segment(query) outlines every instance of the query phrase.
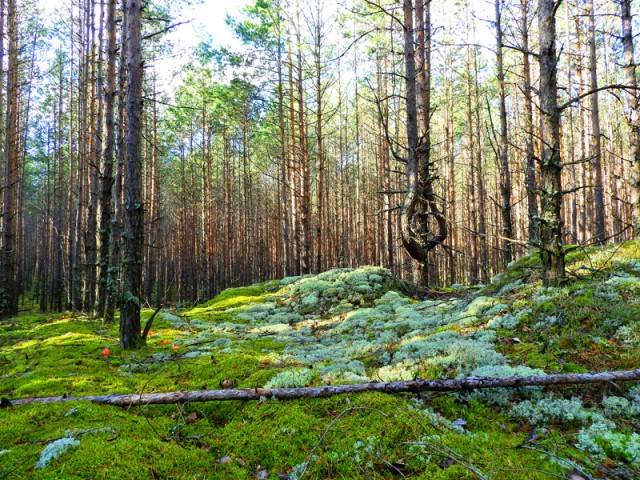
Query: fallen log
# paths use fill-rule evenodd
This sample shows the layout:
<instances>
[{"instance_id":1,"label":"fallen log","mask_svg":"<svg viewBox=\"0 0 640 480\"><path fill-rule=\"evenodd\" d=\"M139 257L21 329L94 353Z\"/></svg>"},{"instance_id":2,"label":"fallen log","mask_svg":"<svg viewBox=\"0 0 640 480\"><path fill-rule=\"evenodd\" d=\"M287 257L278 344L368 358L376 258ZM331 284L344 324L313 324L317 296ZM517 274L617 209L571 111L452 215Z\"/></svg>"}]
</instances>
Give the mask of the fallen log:
<instances>
[{"instance_id":1,"label":"fallen log","mask_svg":"<svg viewBox=\"0 0 640 480\"><path fill-rule=\"evenodd\" d=\"M286 400L302 398L323 398L341 394L374 391L390 393L434 391L439 392L456 392L492 388L515 388L519 387L635 381L640 380L640 369L627 371L614 371L595 373L558 374L534 376L517 376L496 378L482 377L471 377L456 379L419 380L391 382L376 382L360 384L296 388L262 388L184 391L178 391L163 393L117 394L94 396L77 396L35 397L10 400L3 398L0 402L0 406L19 405L34 403L51 403L77 401L88 401L99 404L122 406L157 404L180 404L190 402L229 401L242 401L268 399Z\"/></svg>"}]
</instances>

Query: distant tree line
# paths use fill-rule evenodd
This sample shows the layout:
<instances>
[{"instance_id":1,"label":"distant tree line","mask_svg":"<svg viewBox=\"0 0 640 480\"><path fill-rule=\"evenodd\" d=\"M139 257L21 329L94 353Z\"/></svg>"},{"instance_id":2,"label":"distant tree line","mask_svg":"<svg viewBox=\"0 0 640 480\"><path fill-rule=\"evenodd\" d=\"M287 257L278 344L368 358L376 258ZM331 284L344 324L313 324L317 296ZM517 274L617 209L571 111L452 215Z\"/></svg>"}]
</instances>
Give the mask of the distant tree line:
<instances>
[{"instance_id":1,"label":"distant tree line","mask_svg":"<svg viewBox=\"0 0 640 480\"><path fill-rule=\"evenodd\" d=\"M204 39L194 52L174 52L165 35L175 24L169 3L104 0L77 0L47 19L30 0L0 0L0 144L2 180L0 275L0 317L16 315L19 298L37 300L42 311L74 310L114 321L117 308L124 308L131 345L139 343L139 310L144 305L200 303L225 288L267 279L364 264L383 265L403 279L430 286L487 282L513 260L534 250L542 259L541 277L550 285L564 282L566 244L590 245L630 239L640 232L640 148L633 6L629 0L495 0L491 9L485 1L436 2L417 0L352 0L340 8L328 0L256 0L229 22L245 47L232 53ZM183 56L179 85L170 92L156 69L167 56Z\"/></svg>"}]
</instances>

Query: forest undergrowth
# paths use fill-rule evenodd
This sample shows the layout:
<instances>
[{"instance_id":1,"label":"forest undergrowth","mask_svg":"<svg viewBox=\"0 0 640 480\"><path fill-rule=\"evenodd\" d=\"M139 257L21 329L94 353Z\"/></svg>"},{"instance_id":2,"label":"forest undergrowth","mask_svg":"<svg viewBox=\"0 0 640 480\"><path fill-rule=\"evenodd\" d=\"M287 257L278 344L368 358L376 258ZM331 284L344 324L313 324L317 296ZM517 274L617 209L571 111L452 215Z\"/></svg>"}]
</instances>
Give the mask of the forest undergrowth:
<instances>
[{"instance_id":1,"label":"forest undergrowth","mask_svg":"<svg viewBox=\"0 0 640 480\"><path fill-rule=\"evenodd\" d=\"M402 284L383 268L334 269L318 275L287 278L225 291L207 303L188 309L166 309L155 319L146 347L133 353L117 347L118 327L75 314L49 315L30 312L0 324L0 397L10 399L39 396L166 392L176 390L266 387L295 387L434 378L489 377L635 369L640 367L640 243L629 242L600 249L574 249L568 256L569 283L556 289L542 287L538 259L525 256L485 287L454 286L424 300L409 297ZM467 394L386 394L373 392L322 399L139 406L123 408L80 402L7 406L0 409L0 479L92 478L97 479L163 478L171 479L260 478L420 478L424 479L501 478L639 478L640 469L640 385L603 384L549 388L496 389Z\"/></svg>"}]
</instances>

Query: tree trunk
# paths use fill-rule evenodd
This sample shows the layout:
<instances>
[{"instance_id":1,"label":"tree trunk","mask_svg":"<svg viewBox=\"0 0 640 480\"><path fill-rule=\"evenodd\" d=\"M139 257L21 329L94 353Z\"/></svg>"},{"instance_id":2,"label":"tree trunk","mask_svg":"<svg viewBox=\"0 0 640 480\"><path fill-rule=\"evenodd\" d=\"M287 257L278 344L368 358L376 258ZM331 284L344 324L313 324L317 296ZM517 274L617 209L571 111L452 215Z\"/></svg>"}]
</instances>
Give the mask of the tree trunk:
<instances>
[{"instance_id":1,"label":"tree trunk","mask_svg":"<svg viewBox=\"0 0 640 480\"><path fill-rule=\"evenodd\" d=\"M541 0L539 6L539 31L540 55L539 59L540 77L540 104L542 129L541 133L542 147L540 174L541 180L540 195L541 199L540 234L540 252L545 284L554 286L562 283L565 277L565 254L563 248L563 226L562 211L563 195L561 177L563 167L560 154L560 112L557 102L557 74L555 2L551 0Z\"/></svg>"},{"instance_id":2,"label":"tree trunk","mask_svg":"<svg viewBox=\"0 0 640 480\"><path fill-rule=\"evenodd\" d=\"M594 180L594 201L595 225L594 240L599 245L604 245L606 236L605 229L605 213L603 179L601 135L600 119L599 96L597 91L590 95L592 131L590 154L592 161ZM594 5L594 1L590 0L589 9L589 60L590 88L593 92L598 88L597 71L595 15Z\"/></svg>"},{"instance_id":3,"label":"tree trunk","mask_svg":"<svg viewBox=\"0 0 640 480\"><path fill-rule=\"evenodd\" d=\"M403 0L404 26L405 95L406 107L407 153L405 160L407 165L407 191L404 197L401 214L401 232L403 245L409 255L418 263L419 281L425 285L429 285L429 252L444 241L447 231L445 219L438 206L433 188L434 176L432 170L430 135L430 92L431 88L430 67L431 32L430 11L430 2L416 4L416 24L417 35L414 34L414 9L413 0ZM436 232L432 231L429 222L430 216L436 220Z\"/></svg>"},{"instance_id":4,"label":"tree trunk","mask_svg":"<svg viewBox=\"0 0 640 480\"><path fill-rule=\"evenodd\" d=\"M478 48L474 46L472 49L473 55L474 81L475 111L475 120L476 140L475 144L476 152L475 156L476 164L475 172L477 176L473 180L476 186L477 192L477 209L478 215L477 222L478 226L477 230L479 247L480 281L483 285L489 282L489 263L487 229L487 218L485 178L483 161L484 151L483 131L481 123L481 119L482 101L480 96L479 81Z\"/></svg>"},{"instance_id":5,"label":"tree trunk","mask_svg":"<svg viewBox=\"0 0 640 480\"><path fill-rule=\"evenodd\" d=\"M298 184L298 173L299 167L298 150L296 146L297 141L296 137L295 102L293 74L294 68L293 61L291 31L289 25L288 58L289 110L290 148L289 186L290 194L291 234L292 268L291 275L300 275L300 231L298 210L299 198L300 194Z\"/></svg>"},{"instance_id":6,"label":"tree trunk","mask_svg":"<svg viewBox=\"0 0 640 480\"><path fill-rule=\"evenodd\" d=\"M63 187L64 180L63 167L63 77L64 71L62 55L58 51L59 59L57 113L58 122L56 136L56 159L57 177L54 186L55 195L54 204L53 235L52 248L54 259L54 267L51 288L52 307L54 311L61 312L64 307L63 293L64 295L63 265L64 225L64 191L66 186Z\"/></svg>"},{"instance_id":7,"label":"tree trunk","mask_svg":"<svg viewBox=\"0 0 640 480\"><path fill-rule=\"evenodd\" d=\"M466 94L466 103L465 116L468 128L466 130L467 137L466 141L468 170L466 175L467 207L467 223L469 250L468 268L470 277L470 283L474 284L480 281L479 277L480 257L479 253L478 230L478 213L476 187L476 171L477 163L475 159L474 138L473 117L472 90L471 47L469 45L466 49L466 78L465 82Z\"/></svg>"},{"instance_id":8,"label":"tree trunk","mask_svg":"<svg viewBox=\"0 0 640 480\"><path fill-rule=\"evenodd\" d=\"M76 401L90 401L94 403L127 407L134 405L165 404L181 404L189 402L271 400L288 400L302 398L324 398L347 393L359 393L367 391L377 391L390 394L406 392L415 393L427 391L444 392L467 392L480 389L497 388L516 388L528 386L567 385L635 381L640 380L640 370L614 371L595 373L558 374L534 376L490 377L474 377L459 379L446 379L388 382L296 388L280 388L274 389L262 388L186 391L178 391L163 393L144 393L96 396L80 396L36 397L12 400L3 399L2 406L9 402L13 405L37 403L43 404Z\"/></svg>"},{"instance_id":9,"label":"tree trunk","mask_svg":"<svg viewBox=\"0 0 640 480\"><path fill-rule=\"evenodd\" d=\"M315 72L316 108L316 138L317 146L316 171L317 179L316 200L317 214L315 244L315 272L321 272L323 267L323 226L324 206L323 202L324 194L324 167L323 108L322 61L323 36L322 32L321 9L321 4L319 0L316 3L314 31L314 50Z\"/></svg>"},{"instance_id":10,"label":"tree trunk","mask_svg":"<svg viewBox=\"0 0 640 480\"><path fill-rule=\"evenodd\" d=\"M18 294L16 277L17 271L16 241L17 231L17 199L20 180L19 149L18 141L19 137L19 118L18 114L20 90L19 81L18 22L16 0L7 0L7 31L9 42L8 56L7 95L7 107L4 154L5 158L5 176L2 224L2 246L0 264L0 280L1 284L0 295L0 318L18 315Z\"/></svg>"},{"instance_id":11,"label":"tree trunk","mask_svg":"<svg viewBox=\"0 0 640 480\"><path fill-rule=\"evenodd\" d=\"M295 30L296 40L297 78L298 130L298 136L299 140L298 151L300 182L300 200L299 207L301 252L300 263L300 273L304 275L310 273L311 269L311 222L310 195L310 178L308 150L307 146L303 74L302 49L300 14L299 1L296 1L296 23Z\"/></svg>"},{"instance_id":12,"label":"tree trunk","mask_svg":"<svg viewBox=\"0 0 640 480\"><path fill-rule=\"evenodd\" d=\"M102 315L96 308L98 253L100 237L98 213L101 178L100 164L102 156L104 103L102 94L104 89L103 68L103 52L104 0L100 0L100 11L98 31L98 54L97 65L93 53L91 60L94 80L92 84L90 101L92 105L92 111L96 112L91 116L94 126L91 156L91 180L88 219L87 223L86 264L87 278L84 305L85 311L89 312L94 311L96 315ZM97 107L93 106L96 102L97 96Z\"/></svg>"},{"instance_id":13,"label":"tree trunk","mask_svg":"<svg viewBox=\"0 0 640 480\"><path fill-rule=\"evenodd\" d=\"M101 160L99 194L99 228L98 232L99 246L99 269L98 290L96 306L97 315L106 317L105 312L107 293L109 289L109 267L110 245L111 219L112 211L111 207L114 178L113 169L114 165L115 135L114 122L116 86L116 56L117 52L115 15L116 11L116 0L107 0L107 17L106 21L107 39L107 52L106 85L104 95L105 115L105 134L104 147Z\"/></svg>"},{"instance_id":14,"label":"tree trunk","mask_svg":"<svg viewBox=\"0 0 640 480\"><path fill-rule=\"evenodd\" d=\"M505 79L503 56L502 6L503 0L495 0L496 32L497 80L498 80L499 103L499 113L500 123L498 152L500 169L501 216L502 222L502 235L504 238L502 242L503 262L505 267L513 260L512 243L508 240L513 237L512 213L511 200L511 175L508 154L508 144L509 146L506 106Z\"/></svg>"},{"instance_id":15,"label":"tree trunk","mask_svg":"<svg viewBox=\"0 0 640 480\"><path fill-rule=\"evenodd\" d=\"M148 209L148 228L146 240L146 266L144 274L144 298L150 306L154 303L154 290L159 297L158 284L158 279L156 275L156 232L157 228L156 224L159 216L158 208L159 204L158 167L158 131L156 77L154 72L152 95L151 118L150 153L147 168L147 176L148 186L146 194ZM208 202L208 196L203 194L203 218L206 218L206 202ZM208 285L208 276L206 270L200 274L204 279L204 284ZM203 264L207 265L207 252L203 248ZM203 163L206 151L203 132ZM204 186L208 177L205 171L202 176ZM206 239L206 229L202 229Z\"/></svg>"},{"instance_id":16,"label":"tree trunk","mask_svg":"<svg viewBox=\"0 0 640 480\"><path fill-rule=\"evenodd\" d=\"M143 67L141 47L141 0L128 0L127 38L127 84L126 107L127 120L126 129L124 169L124 197L123 240L123 296L121 304L120 327L120 338L121 346L126 349L135 349L141 346L140 327L141 293L143 252L144 218L141 171L142 167L141 154L141 132Z\"/></svg>"},{"instance_id":17,"label":"tree trunk","mask_svg":"<svg viewBox=\"0 0 640 480\"><path fill-rule=\"evenodd\" d=\"M526 150L526 180L525 178L528 212L528 241L531 246L538 244L538 201L536 191L536 170L534 152L534 127L533 123L532 90L529 49L529 0L521 0L521 15L520 19L521 41L523 52L523 79L524 111L525 119L524 123Z\"/></svg>"},{"instance_id":18,"label":"tree trunk","mask_svg":"<svg viewBox=\"0 0 640 480\"><path fill-rule=\"evenodd\" d=\"M122 20L118 80L118 101L117 160L112 199L113 210L110 222L109 249L109 260L105 312L105 321L112 322L115 318L115 308L120 290L120 253L122 210L122 200L125 146L125 93L127 81L126 73L127 55L128 48L126 35L128 19L127 4L126 0L122 0L121 6L122 12Z\"/></svg>"},{"instance_id":19,"label":"tree trunk","mask_svg":"<svg viewBox=\"0 0 640 480\"><path fill-rule=\"evenodd\" d=\"M630 131L628 145L631 164L631 177L630 182L631 188L632 225L634 238L640 239L640 121L638 93L634 90L637 86L636 75L636 66L634 58L634 51L631 6L631 0L620 0L621 7L622 33L622 39L624 54L625 83L631 89L626 92L628 107L627 120Z\"/></svg>"}]
</instances>

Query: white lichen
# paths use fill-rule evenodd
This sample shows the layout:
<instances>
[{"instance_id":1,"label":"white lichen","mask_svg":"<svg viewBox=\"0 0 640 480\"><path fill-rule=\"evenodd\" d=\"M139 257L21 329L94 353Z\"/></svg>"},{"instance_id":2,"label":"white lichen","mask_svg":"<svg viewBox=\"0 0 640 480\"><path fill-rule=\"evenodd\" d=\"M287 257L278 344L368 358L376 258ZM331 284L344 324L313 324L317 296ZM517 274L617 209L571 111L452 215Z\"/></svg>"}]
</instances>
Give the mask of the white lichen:
<instances>
[{"instance_id":1,"label":"white lichen","mask_svg":"<svg viewBox=\"0 0 640 480\"><path fill-rule=\"evenodd\" d=\"M60 457L72 447L76 447L80 445L80 441L72 437L64 437L59 439L58 439L46 446L44 450L41 453L40 458L35 465L35 468L45 468L50 466L51 462Z\"/></svg>"}]
</instances>

